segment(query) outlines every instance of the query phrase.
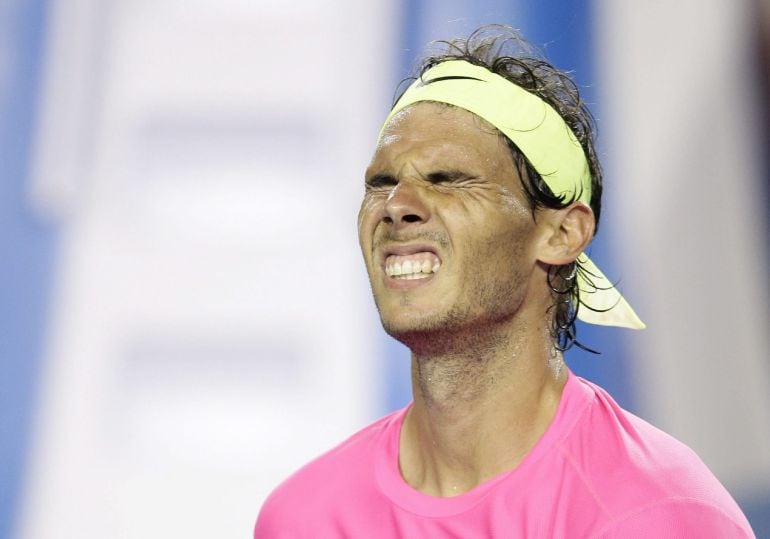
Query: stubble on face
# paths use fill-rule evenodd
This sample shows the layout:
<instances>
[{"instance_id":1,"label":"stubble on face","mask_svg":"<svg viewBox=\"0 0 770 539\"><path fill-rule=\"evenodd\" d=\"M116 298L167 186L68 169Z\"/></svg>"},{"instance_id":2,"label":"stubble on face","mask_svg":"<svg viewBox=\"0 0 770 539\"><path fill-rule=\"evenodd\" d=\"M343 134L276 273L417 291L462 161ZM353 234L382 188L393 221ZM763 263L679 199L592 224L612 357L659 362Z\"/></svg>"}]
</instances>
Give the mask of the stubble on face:
<instances>
[{"instance_id":1,"label":"stubble on face","mask_svg":"<svg viewBox=\"0 0 770 539\"><path fill-rule=\"evenodd\" d=\"M419 316L405 320L400 316L395 316L380 309L376 293L375 299L384 329L391 336L412 350L418 356L443 355L451 351L483 351L482 348L495 345L492 333L499 330L515 316L524 300L528 289L527 276L521 268L521 264L512 262L525 259L527 252L526 246L512 229L503 235L494 235L472 243L463 245L457 250L447 249L452 244L446 233L427 233L410 239L415 242L432 241L441 246L451 259L453 268L466 268L461 280L457 280L455 285L458 289L453 301L447 306L441 305L437 297L434 311L422 312ZM400 298L400 306L407 310L417 302L413 296L423 291L402 291ZM486 270L475 273L466 269L484 265Z\"/></svg>"},{"instance_id":2,"label":"stubble on face","mask_svg":"<svg viewBox=\"0 0 770 539\"><path fill-rule=\"evenodd\" d=\"M516 314L524 300L527 290L526 276L515 264L505 268L500 268L492 273L506 277L491 281L486 273L479 276L471 275L461 283L462 291L448 308L436 310L405 321L400 317L390 316L378 307L382 324L388 334L409 348L417 356L445 355L451 352L458 353L481 352L498 346L494 334L499 331L504 331L509 322ZM480 263L501 265L512 256L516 259L524 257L526 247L515 241L509 242L506 246L494 245L494 240L465 248L464 264ZM408 310L413 304L412 293L407 291L400 296L400 306ZM507 257L496 256L497 251L508 250Z\"/></svg>"}]
</instances>

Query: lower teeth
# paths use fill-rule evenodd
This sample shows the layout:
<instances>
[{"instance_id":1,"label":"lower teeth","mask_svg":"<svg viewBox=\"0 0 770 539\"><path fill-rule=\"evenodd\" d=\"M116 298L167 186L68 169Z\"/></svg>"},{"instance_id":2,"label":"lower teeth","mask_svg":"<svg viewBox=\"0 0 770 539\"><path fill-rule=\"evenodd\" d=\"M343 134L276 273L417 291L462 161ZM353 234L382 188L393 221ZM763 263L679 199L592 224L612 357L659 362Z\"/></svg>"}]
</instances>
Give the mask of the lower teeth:
<instances>
[{"instance_id":1,"label":"lower teeth","mask_svg":"<svg viewBox=\"0 0 770 539\"><path fill-rule=\"evenodd\" d=\"M416 274L408 274L404 275L394 276L394 278L404 280L409 280L426 278L429 274L418 273Z\"/></svg>"}]
</instances>

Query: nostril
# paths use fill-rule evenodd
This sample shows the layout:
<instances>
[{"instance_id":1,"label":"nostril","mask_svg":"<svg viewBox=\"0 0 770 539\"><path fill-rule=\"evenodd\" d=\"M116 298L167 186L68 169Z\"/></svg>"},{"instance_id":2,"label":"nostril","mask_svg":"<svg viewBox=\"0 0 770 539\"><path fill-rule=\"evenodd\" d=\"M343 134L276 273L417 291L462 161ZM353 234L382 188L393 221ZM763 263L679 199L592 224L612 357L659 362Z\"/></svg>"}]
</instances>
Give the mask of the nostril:
<instances>
[{"instance_id":1,"label":"nostril","mask_svg":"<svg viewBox=\"0 0 770 539\"><path fill-rule=\"evenodd\" d=\"M403 222L404 221L410 223L418 222L422 220L418 215L414 214L407 214L402 217Z\"/></svg>"},{"instance_id":2,"label":"nostril","mask_svg":"<svg viewBox=\"0 0 770 539\"><path fill-rule=\"evenodd\" d=\"M388 216L384 216L386 217L383 217L383 222L386 224L392 224L393 222L392 218Z\"/></svg>"}]
</instances>

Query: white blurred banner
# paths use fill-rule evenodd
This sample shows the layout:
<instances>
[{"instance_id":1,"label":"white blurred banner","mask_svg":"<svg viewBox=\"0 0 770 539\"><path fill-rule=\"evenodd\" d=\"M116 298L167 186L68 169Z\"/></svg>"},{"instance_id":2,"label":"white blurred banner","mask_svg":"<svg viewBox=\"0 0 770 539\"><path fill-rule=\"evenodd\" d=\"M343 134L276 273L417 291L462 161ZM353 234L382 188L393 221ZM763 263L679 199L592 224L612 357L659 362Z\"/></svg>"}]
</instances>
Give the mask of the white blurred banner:
<instances>
[{"instance_id":1,"label":"white blurred banner","mask_svg":"<svg viewBox=\"0 0 770 539\"><path fill-rule=\"evenodd\" d=\"M607 228L628 278L641 286L639 308L649 322L647 331L628 336L634 362L640 406L652 422L692 446L740 501L770 494L770 371L767 358L770 342L766 223L767 179L763 178L762 159L768 143L762 139L763 102L758 83L758 34L753 2L746 0L619 2L599 2L596 51L604 117L602 139L609 158L608 177L619 185L605 203L616 206L623 220Z\"/></svg>"},{"instance_id":2,"label":"white blurred banner","mask_svg":"<svg viewBox=\"0 0 770 539\"><path fill-rule=\"evenodd\" d=\"M179 0L116 2L69 0L53 2L32 186L36 207L61 226L61 242L40 407L18 536L27 539L50 537L97 538L241 537L249 533L263 498L286 474L376 416L381 396L368 390L376 357L375 319L357 246L356 210L379 121L391 96L392 60L386 54L394 29L389 3L345 0L273 2Z\"/></svg>"}]
</instances>

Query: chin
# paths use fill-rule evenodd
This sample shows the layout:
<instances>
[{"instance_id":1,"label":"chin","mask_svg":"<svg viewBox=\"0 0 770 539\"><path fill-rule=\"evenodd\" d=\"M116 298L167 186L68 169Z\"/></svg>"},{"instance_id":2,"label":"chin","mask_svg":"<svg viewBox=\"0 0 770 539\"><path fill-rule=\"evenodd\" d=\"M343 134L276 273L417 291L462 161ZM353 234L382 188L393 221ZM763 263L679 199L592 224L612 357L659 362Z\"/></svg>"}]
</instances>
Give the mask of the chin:
<instances>
[{"instance_id":1,"label":"chin","mask_svg":"<svg viewBox=\"0 0 770 539\"><path fill-rule=\"evenodd\" d=\"M455 349L456 345L456 334L452 329L441 323L404 324L382 323L386 333L407 347L416 357L426 357L445 354Z\"/></svg>"},{"instance_id":2,"label":"chin","mask_svg":"<svg viewBox=\"0 0 770 539\"><path fill-rule=\"evenodd\" d=\"M427 313L407 313L409 307L401 307L397 313L391 314L380 311L381 323L386 333L414 351L424 348L429 343L438 343L446 340L445 335L456 333L463 326L462 322L449 314L434 311Z\"/></svg>"},{"instance_id":3,"label":"chin","mask_svg":"<svg viewBox=\"0 0 770 539\"><path fill-rule=\"evenodd\" d=\"M429 321L417 316L384 316L381 314L381 322L384 329L387 333L397 339L399 334L408 333L416 331L424 331L432 329L435 326Z\"/></svg>"},{"instance_id":4,"label":"chin","mask_svg":"<svg viewBox=\"0 0 770 539\"><path fill-rule=\"evenodd\" d=\"M396 313L389 313L380 311L380 318L383 327L388 334L396 338L401 334L414 332L433 331L441 327L440 317L435 314L408 312L412 307L400 307Z\"/></svg>"}]
</instances>

